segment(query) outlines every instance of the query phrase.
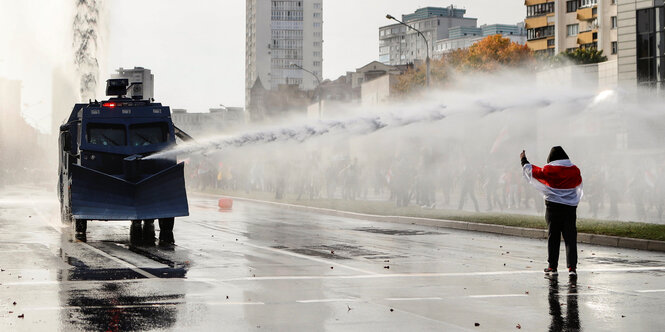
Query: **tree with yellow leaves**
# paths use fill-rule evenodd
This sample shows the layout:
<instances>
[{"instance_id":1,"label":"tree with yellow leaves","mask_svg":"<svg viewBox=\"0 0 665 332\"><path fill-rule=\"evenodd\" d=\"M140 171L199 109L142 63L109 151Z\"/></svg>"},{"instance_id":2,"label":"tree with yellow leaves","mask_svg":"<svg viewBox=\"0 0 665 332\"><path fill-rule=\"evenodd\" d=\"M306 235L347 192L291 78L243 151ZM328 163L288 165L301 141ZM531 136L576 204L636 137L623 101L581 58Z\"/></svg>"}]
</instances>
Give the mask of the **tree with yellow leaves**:
<instances>
[{"instance_id":1,"label":"tree with yellow leaves","mask_svg":"<svg viewBox=\"0 0 665 332\"><path fill-rule=\"evenodd\" d=\"M447 54L443 58L431 61L431 83L434 85L443 83L452 71L476 71L491 72L505 67L520 68L532 68L535 64L533 53L526 45L521 45L499 35L492 35L479 41L467 49L459 49ZM401 75L396 86L397 91L404 95L422 88L425 84L425 70L424 65L420 65Z\"/></svg>"}]
</instances>

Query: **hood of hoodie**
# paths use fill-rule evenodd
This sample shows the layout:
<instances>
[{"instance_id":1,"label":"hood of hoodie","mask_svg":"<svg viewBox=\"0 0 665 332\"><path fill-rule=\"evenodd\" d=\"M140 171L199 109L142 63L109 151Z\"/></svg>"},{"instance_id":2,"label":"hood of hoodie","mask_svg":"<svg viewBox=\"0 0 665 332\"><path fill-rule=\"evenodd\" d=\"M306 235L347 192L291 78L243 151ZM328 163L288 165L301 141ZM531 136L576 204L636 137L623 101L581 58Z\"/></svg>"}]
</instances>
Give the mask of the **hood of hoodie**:
<instances>
[{"instance_id":1,"label":"hood of hoodie","mask_svg":"<svg viewBox=\"0 0 665 332\"><path fill-rule=\"evenodd\" d=\"M564 150L561 146L556 146L552 147L548 157L547 159L547 163L550 163L554 161L570 159Z\"/></svg>"}]
</instances>

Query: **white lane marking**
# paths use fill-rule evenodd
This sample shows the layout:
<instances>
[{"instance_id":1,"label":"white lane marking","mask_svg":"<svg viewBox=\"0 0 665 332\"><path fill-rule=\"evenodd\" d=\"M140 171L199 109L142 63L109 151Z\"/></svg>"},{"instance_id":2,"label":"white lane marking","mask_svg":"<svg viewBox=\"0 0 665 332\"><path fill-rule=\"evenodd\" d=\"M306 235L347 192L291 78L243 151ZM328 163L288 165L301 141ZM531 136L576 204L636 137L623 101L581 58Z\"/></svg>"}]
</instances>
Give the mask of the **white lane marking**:
<instances>
[{"instance_id":1,"label":"white lane marking","mask_svg":"<svg viewBox=\"0 0 665 332\"><path fill-rule=\"evenodd\" d=\"M260 302L191 302L177 301L179 302L161 303L140 304L132 305L119 305L97 306L61 306L39 307L21 307L21 310L26 311L44 311L67 310L90 309L121 309L144 308L153 308L173 306L186 304L187 305L200 304L216 306L221 305L263 305L266 303Z\"/></svg>"},{"instance_id":2,"label":"white lane marking","mask_svg":"<svg viewBox=\"0 0 665 332\"><path fill-rule=\"evenodd\" d=\"M469 298L493 298L512 297L526 297L529 295L523 294L492 294L488 295L470 295Z\"/></svg>"},{"instance_id":3,"label":"white lane marking","mask_svg":"<svg viewBox=\"0 0 665 332\"><path fill-rule=\"evenodd\" d=\"M244 241L244 244L254 248L261 249L294 257L296 257L330 265L335 266L354 271L370 275L376 274L376 272L366 270L358 268L353 267L328 260L309 256L301 254L291 252L284 250L252 244Z\"/></svg>"},{"instance_id":4,"label":"white lane marking","mask_svg":"<svg viewBox=\"0 0 665 332\"><path fill-rule=\"evenodd\" d=\"M531 274L544 274L540 271L528 270L518 270L514 271L499 271L477 272L455 273L405 273L383 274L351 275L347 275L325 276L321 275L317 276L277 276L253 277L246 277L223 279L215 280L218 282L248 281L262 281L285 280L309 280L332 279L379 279L383 278L387 279L392 278L430 278L453 277L485 276L508 275ZM656 271L665 270L665 267L647 267L643 268L626 268L604 269L584 270L590 272L621 272L644 271Z\"/></svg>"},{"instance_id":5,"label":"white lane marking","mask_svg":"<svg viewBox=\"0 0 665 332\"><path fill-rule=\"evenodd\" d=\"M78 242L83 246L94 252L126 267L139 274L148 278L158 278L158 277L131 264L125 261L115 257L111 255L84 242ZM33 204L32 208L43 222L55 229L58 233L62 233L61 227L57 227L57 226L49 222L47 218L43 214L38 211L37 207Z\"/></svg>"},{"instance_id":6,"label":"white lane marking","mask_svg":"<svg viewBox=\"0 0 665 332\"><path fill-rule=\"evenodd\" d=\"M296 253L284 250L250 243L251 242L242 242L243 245L258 249L269 251L280 254L295 257L312 261L325 264L329 266L334 266L339 267L353 271L371 275L378 274L375 272L366 270L349 266L344 264L339 263L329 260L314 257ZM206 228L214 229L224 233L228 233L228 230L224 230L216 227L195 222L190 222Z\"/></svg>"},{"instance_id":7,"label":"white lane marking","mask_svg":"<svg viewBox=\"0 0 665 332\"><path fill-rule=\"evenodd\" d=\"M387 298L384 300L391 301L411 301L430 300L443 300L443 298L439 297L416 297L414 298Z\"/></svg>"},{"instance_id":8,"label":"white lane marking","mask_svg":"<svg viewBox=\"0 0 665 332\"><path fill-rule=\"evenodd\" d=\"M123 265L135 272L148 278L158 278L158 277L127 262L111 255L84 242L79 242L85 246L92 251L113 261L121 265Z\"/></svg>"},{"instance_id":9,"label":"white lane marking","mask_svg":"<svg viewBox=\"0 0 665 332\"><path fill-rule=\"evenodd\" d=\"M39 311L60 310L93 309L121 309L142 308L161 307L170 306L174 306L185 303L183 302L173 302L171 303L161 303L147 304L125 305L119 305L97 306L63 306L41 307L21 307L22 310L29 311Z\"/></svg>"},{"instance_id":10,"label":"white lane marking","mask_svg":"<svg viewBox=\"0 0 665 332\"><path fill-rule=\"evenodd\" d=\"M665 292L665 289L653 289L651 290L636 290L636 292L643 293L650 293Z\"/></svg>"},{"instance_id":11,"label":"white lane marking","mask_svg":"<svg viewBox=\"0 0 665 332\"><path fill-rule=\"evenodd\" d=\"M606 292L600 293L602 292L590 292L588 293L569 293L563 294L565 293L559 293L558 296L593 296L604 295L608 295L610 294Z\"/></svg>"},{"instance_id":12,"label":"white lane marking","mask_svg":"<svg viewBox=\"0 0 665 332\"><path fill-rule=\"evenodd\" d=\"M265 305L265 303L263 302L200 302L196 303L198 302L191 303L193 302L186 302L189 304L200 304L217 306L230 305Z\"/></svg>"},{"instance_id":13,"label":"white lane marking","mask_svg":"<svg viewBox=\"0 0 665 332\"><path fill-rule=\"evenodd\" d=\"M300 303L320 303L339 302L357 302L361 300L357 298L349 298L345 299L341 298L342 299L320 299L302 300L298 300L295 302Z\"/></svg>"}]
</instances>

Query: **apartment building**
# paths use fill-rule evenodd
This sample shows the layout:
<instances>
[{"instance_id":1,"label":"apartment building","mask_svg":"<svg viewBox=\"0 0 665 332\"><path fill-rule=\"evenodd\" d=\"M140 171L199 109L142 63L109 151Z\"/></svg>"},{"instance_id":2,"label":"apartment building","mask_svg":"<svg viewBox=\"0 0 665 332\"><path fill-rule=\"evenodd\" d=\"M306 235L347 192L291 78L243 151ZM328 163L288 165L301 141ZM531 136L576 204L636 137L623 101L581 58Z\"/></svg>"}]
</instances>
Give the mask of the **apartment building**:
<instances>
[{"instance_id":1,"label":"apartment building","mask_svg":"<svg viewBox=\"0 0 665 332\"><path fill-rule=\"evenodd\" d=\"M282 0L278 1L266 0L246 0L246 49L245 74L246 108L251 102L251 88L258 84L268 91L276 91L283 85L295 86L301 90L314 90L322 76L323 52L323 39L322 35L323 17L323 0L302 0L296 1ZM313 74L310 74L295 66L300 66Z\"/></svg>"},{"instance_id":2,"label":"apartment building","mask_svg":"<svg viewBox=\"0 0 665 332\"><path fill-rule=\"evenodd\" d=\"M527 44L533 51L550 54L555 54L580 48L595 48L603 51L609 60L616 60L618 51L617 33L618 29L617 12L617 0L525 0L526 12L525 27L527 31Z\"/></svg>"},{"instance_id":3,"label":"apartment building","mask_svg":"<svg viewBox=\"0 0 665 332\"><path fill-rule=\"evenodd\" d=\"M619 0L618 23L619 27L618 42L618 81L624 88L637 87L644 87L661 89L665 83L665 0Z\"/></svg>"},{"instance_id":4,"label":"apartment building","mask_svg":"<svg viewBox=\"0 0 665 332\"><path fill-rule=\"evenodd\" d=\"M479 27L454 27L450 29L450 38L435 41L433 58L441 58L444 54L449 53L458 49L465 49L470 47L487 36L498 35L509 39L513 42L524 45L526 42L526 33L524 29L524 23L522 22L515 25L497 24L483 25Z\"/></svg>"},{"instance_id":5,"label":"apartment building","mask_svg":"<svg viewBox=\"0 0 665 332\"><path fill-rule=\"evenodd\" d=\"M476 28L478 19L465 17L466 10L450 6L448 7L426 7L418 9L413 13L402 15L402 21L411 26L421 31L427 40L427 44L416 31L398 23L379 27L379 62L388 65L404 65L419 60L424 61L428 53L432 56L436 40L449 38L451 28L455 27L470 28Z\"/></svg>"}]
</instances>

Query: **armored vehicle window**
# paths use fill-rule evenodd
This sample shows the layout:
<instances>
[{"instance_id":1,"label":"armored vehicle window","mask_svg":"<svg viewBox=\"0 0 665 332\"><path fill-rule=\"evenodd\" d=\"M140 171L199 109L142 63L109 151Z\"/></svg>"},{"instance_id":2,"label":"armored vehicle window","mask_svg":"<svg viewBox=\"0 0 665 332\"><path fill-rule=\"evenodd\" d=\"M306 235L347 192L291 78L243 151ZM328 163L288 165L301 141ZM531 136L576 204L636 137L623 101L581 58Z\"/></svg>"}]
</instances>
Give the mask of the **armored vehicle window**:
<instances>
[{"instance_id":1,"label":"armored vehicle window","mask_svg":"<svg viewBox=\"0 0 665 332\"><path fill-rule=\"evenodd\" d=\"M168 127L166 123L163 122L153 123L130 125L130 146L143 146L155 144L162 143L166 142L168 137Z\"/></svg>"},{"instance_id":2,"label":"armored vehicle window","mask_svg":"<svg viewBox=\"0 0 665 332\"><path fill-rule=\"evenodd\" d=\"M124 125L116 124L111 124L89 123L87 126L87 142L92 144L110 146L122 146L126 145L126 131Z\"/></svg>"}]
</instances>

